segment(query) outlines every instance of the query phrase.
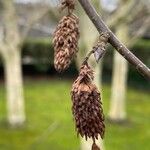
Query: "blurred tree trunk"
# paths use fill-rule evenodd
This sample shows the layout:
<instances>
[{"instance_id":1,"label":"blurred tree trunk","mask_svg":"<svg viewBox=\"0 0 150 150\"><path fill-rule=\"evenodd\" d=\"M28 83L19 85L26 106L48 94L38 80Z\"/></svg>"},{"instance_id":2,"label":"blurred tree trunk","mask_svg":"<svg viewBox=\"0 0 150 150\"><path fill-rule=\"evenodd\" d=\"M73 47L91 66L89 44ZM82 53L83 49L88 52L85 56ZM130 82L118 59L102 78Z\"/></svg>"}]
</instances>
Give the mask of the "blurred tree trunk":
<instances>
[{"instance_id":1,"label":"blurred tree trunk","mask_svg":"<svg viewBox=\"0 0 150 150\"><path fill-rule=\"evenodd\" d=\"M4 25L4 35L3 39L1 39L0 43L2 48L0 49L1 53L2 56L4 60L5 74L6 83L7 97L7 102L8 120L9 124L13 127L16 127L17 125L21 125L24 123L25 119L24 105L23 90L21 68L21 51L19 46L21 42L19 32L18 30L17 17L15 13L15 7L12 0L6 0L4 1L2 0L2 13Z\"/></svg>"},{"instance_id":2,"label":"blurred tree trunk","mask_svg":"<svg viewBox=\"0 0 150 150\"><path fill-rule=\"evenodd\" d=\"M81 29L81 33L82 39L80 39L80 47L82 47L83 48L79 50L77 60L77 65L79 69L80 67L82 62L85 56L92 48L92 47L98 38L99 35L93 25L89 19L86 14L82 14L82 19L80 19ZM94 71L94 82L98 88L99 89L101 90L101 86L102 70L102 63L97 64L93 56L92 56L89 61L90 66L91 66ZM81 138L81 150L91 150L92 145L93 143L92 139L88 139L87 141L83 138ZM99 138L96 142L99 147L101 147L101 150L104 150L103 142L100 137Z\"/></svg>"},{"instance_id":3,"label":"blurred tree trunk","mask_svg":"<svg viewBox=\"0 0 150 150\"><path fill-rule=\"evenodd\" d=\"M4 61L5 73L6 84L7 96L7 101L8 121L11 126L15 127L24 123L26 118L25 115L24 101L23 90L23 85L21 64L21 46L25 39L26 39L27 35L32 27L34 25L50 11L52 12L53 10L46 6L45 7L41 6L38 10L41 13L37 13L37 10L38 9L33 9L32 15L28 16L28 17L25 23L27 25L25 29L20 33L19 31L18 20L16 13L15 5L13 0L0 0L0 1L2 5L1 13L3 26L1 27L0 31L2 34L0 37L0 54L1 54Z\"/></svg>"},{"instance_id":4,"label":"blurred tree trunk","mask_svg":"<svg viewBox=\"0 0 150 150\"><path fill-rule=\"evenodd\" d=\"M116 33L118 37L126 46L131 47L137 40L140 37L144 34L149 27L149 24L150 20L147 12L149 12L146 5L140 1L134 0L121 0L120 2L120 6L112 16L107 22L110 26L115 28L116 25L118 27L116 28L117 32ZM109 115L109 119L113 121L123 121L125 120L127 116L126 111L125 97L126 93L127 79L128 66L126 60L119 54L115 51L114 54L113 76L112 79L112 92L110 106ZM133 21L136 22L139 15L139 14L143 14L143 17L140 18L140 25L136 31L135 29L134 36L132 39L128 34L132 32L128 30Z\"/></svg>"},{"instance_id":5,"label":"blurred tree trunk","mask_svg":"<svg viewBox=\"0 0 150 150\"><path fill-rule=\"evenodd\" d=\"M126 119L125 97L126 91L127 79L127 75L128 67L127 62L119 53L115 51L114 54L114 59L112 83L112 91L110 107L109 115L109 119L111 120L118 121L122 121ZM122 25L118 26L117 31L116 33L118 38L124 43L126 44L128 41L129 39L128 32L129 34L128 27L126 24L120 24Z\"/></svg>"},{"instance_id":6,"label":"blurred tree trunk","mask_svg":"<svg viewBox=\"0 0 150 150\"><path fill-rule=\"evenodd\" d=\"M6 81L7 99L7 106L8 120L10 124L10 125L14 127L19 125L19 126L23 124L25 120L24 104L23 91L22 77L21 64L21 56L20 52L17 48L11 51L13 51L12 53L8 53L4 63L5 67L5 77Z\"/></svg>"},{"instance_id":7,"label":"blurred tree trunk","mask_svg":"<svg viewBox=\"0 0 150 150\"><path fill-rule=\"evenodd\" d=\"M101 93L102 83L101 81L102 77L102 63L98 64L100 65L94 63L95 60L94 59L92 60L90 59L89 63L92 68L95 72L94 73L94 82L100 91ZM81 138L81 150L91 150L92 144L93 144L93 140L92 139L88 139L87 141L83 138ZM104 150L105 148L103 142L103 141L100 137L100 135L98 140L96 140L97 145L99 146L101 150ZM101 99L102 97L102 92L101 94Z\"/></svg>"}]
</instances>

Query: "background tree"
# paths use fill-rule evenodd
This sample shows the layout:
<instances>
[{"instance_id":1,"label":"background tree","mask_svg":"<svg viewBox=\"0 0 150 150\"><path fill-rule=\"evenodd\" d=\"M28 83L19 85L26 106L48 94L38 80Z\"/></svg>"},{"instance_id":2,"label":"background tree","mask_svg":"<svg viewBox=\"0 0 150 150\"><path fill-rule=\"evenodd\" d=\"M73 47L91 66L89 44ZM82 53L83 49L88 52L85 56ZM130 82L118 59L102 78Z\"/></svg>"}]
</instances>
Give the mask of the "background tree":
<instances>
[{"instance_id":1,"label":"background tree","mask_svg":"<svg viewBox=\"0 0 150 150\"><path fill-rule=\"evenodd\" d=\"M105 9L101 10L103 14L107 14L105 16L106 21L110 27L116 30L117 37L127 45L127 46L132 47L137 40L138 39L142 36L148 27L146 22L146 26L144 21L144 23L139 25L140 29L134 33L130 33L129 26L132 23L137 21L135 19L139 13L147 11L144 4L138 3L136 1L126 0L128 1L121 0L119 5L118 6L115 4L114 8L112 8L111 14L105 11ZM110 104L109 119L117 121L121 121L126 119L125 94L126 93L127 79L128 66L126 60L119 54L115 51L114 54L114 66L112 86L112 96ZM77 60L80 65L82 61L84 55L85 57L85 53L91 49L91 46L96 40L96 32L93 27L86 15L82 15L81 23L83 27L81 31L82 35L81 43L85 50L84 52L80 50L78 56ZM93 67L95 71L95 75L96 83L98 87L101 86L101 67L98 65L94 64L95 60L94 59L90 59L90 63ZM83 139L82 138L81 146L83 150L91 147L91 143L90 140L87 142ZM150 18L145 14L147 13L141 13L148 19ZM136 8L137 12L133 11L133 8ZM132 35L133 36L135 37L131 40ZM93 33L95 33L95 38L93 34ZM114 9L115 7L118 7L114 10ZM127 14L131 14L130 16Z\"/></svg>"},{"instance_id":2,"label":"background tree","mask_svg":"<svg viewBox=\"0 0 150 150\"><path fill-rule=\"evenodd\" d=\"M137 40L142 36L148 28L149 21L150 23L150 17L147 15L148 9L144 2L138 1L138 2L134 0L122 0L118 6L118 8L114 14L113 13L112 18L116 18L113 20L109 19L108 23L109 25L114 27L116 30L116 34L119 39L129 47L132 47ZM128 65L126 60L119 54L115 51L114 54L113 77L112 75L112 91L110 107L109 115L109 119L113 121L124 121L126 118L126 108L125 99L127 83L127 79ZM136 32L132 33L129 28L133 28L137 29L137 31L133 30ZM138 30L137 27L137 19L139 23L140 22L144 22L139 24L138 25ZM139 14L142 14L143 17L139 18ZM131 38L134 37L134 40ZM116 25L116 29L115 27L114 25ZM137 9L136 10L136 11L133 10Z\"/></svg>"},{"instance_id":3,"label":"background tree","mask_svg":"<svg viewBox=\"0 0 150 150\"><path fill-rule=\"evenodd\" d=\"M1 55L4 61L5 75L6 82L7 96L7 101L8 119L9 123L13 126L17 124L18 125L22 124L25 120L25 115L23 93L22 77L21 68L21 56L20 45L21 41L19 31L18 29L17 18L14 5L12 1L8 0L9 1L1 1L2 5L2 9L3 33L3 39L1 39L0 45L0 49Z\"/></svg>"},{"instance_id":4,"label":"background tree","mask_svg":"<svg viewBox=\"0 0 150 150\"><path fill-rule=\"evenodd\" d=\"M116 121L124 121L126 118L125 97L127 81L127 72L128 68L127 61L120 56L121 55L116 52L114 52L114 57L113 64L114 62L112 81L112 93L110 105L109 118L110 119ZM128 27L125 25L121 25L117 27L117 31L116 34L120 40L124 42L125 43L127 43L128 35Z\"/></svg>"},{"instance_id":5,"label":"background tree","mask_svg":"<svg viewBox=\"0 0 150 150\"><path fill-rule=\"evenodd\" d=\"M80 67L83 60L85 56L92 48L98 39L98 35L99 36L96 30L91 22L85 13L82 12L80 12L80 16L81 33L80 44L81 49L79 50L78 55L76 61L76 65L77 63L78 69ZM101 81L102 79L102 64L101 62L97 64L95 61L94 57L91 57L89 61L90 67L91 65L94 70L94 82L100 91L101 91L102 85ZM91 150L91 147L93 143L91 138L86 141L85 139L81 138L81 150ZM103 143L100 137L99 136L99 140L96 141L97 145L98 145L102 148L100 149L104 149ZM94 6L96 6L98 11L99 11L101 7L99 1L95 1L93 2ZM81 14L82 13L82 16Z\"/></svg>"},{"instance_id":6,"label":"background tree","mask_svg":"<svg viewBox=\"0 0 150 150\"><path fill-rule=\"evenodd\" d=\"M19 30L19 16L17 15L17 11L14 3L13 0L9 0L5 1L4 0L0 0L1 8L2 6L0 18L2 23L0 27L1 34L0 43L0 53L2 57L4 66L6 83L7 97L7 105L8 121L11 126L15 126L22 125L24 122L26 117L25 116L25 110L24 101L22 73L21 64L22 64L21 59L21 49L22 45L25 40L28 33L33 25L39 21L44 15L48 13L49 10L53 10L45 6L41 6L38 8L32 10L32 13L29 13L28 17L26 21L26 28L22 31ZM41 13L37 13L37 9L39 12Z\"/></svg>"}]
</instances>

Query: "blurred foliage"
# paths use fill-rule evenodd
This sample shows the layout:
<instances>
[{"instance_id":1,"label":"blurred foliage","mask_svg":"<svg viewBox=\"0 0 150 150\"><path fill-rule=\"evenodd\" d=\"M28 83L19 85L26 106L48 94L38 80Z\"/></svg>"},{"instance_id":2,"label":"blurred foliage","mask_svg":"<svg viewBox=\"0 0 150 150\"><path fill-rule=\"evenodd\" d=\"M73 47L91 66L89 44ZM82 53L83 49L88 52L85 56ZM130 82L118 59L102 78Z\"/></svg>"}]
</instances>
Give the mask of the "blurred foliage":
<instances>
[{"instance_id":1,"label":"blurred foliage","mask_svg":"<svg viewBox=\"0 0 150 150\"><path fill-rule=\"evenodd\" d=\"M137 41L137 43L130 48L133 53L144 63L149 67L150 67L150 40L148 39L141 39ZM143 76L141 76L133 66L129 64L128 81L129 84L137 87L137 86L142 89L143 87L144 89L146 88L150 89L150 82L146 80ZM103 72L104 74L103 79L106 81L110 81L112 72L113 64L113 51L111 45L108 49L106 54L103 60Z\"/></svg>"},{"instance_id":2,"label":"blurred foliage","mask_svg":"<svg viewBox=\"0 0 150 150\"><path fill-rule=\"evenodd\" d=\"M141 39L137 41L137 43L130 48L132 52L148 66L150 66L150 56L149 58L150 54L150 40L145 39ZM112 65L113 54L112 47L108 47L108 49L105 57L104 58L104 69L108 70L112 70L112 67L113 63Z\"/></svg>"},{"instance_id":3,"label":"blurred foliage","mask_svg":"<svg viewBox=\"0 0 150 150\"><path fill-rule=\"evenodd\" d=\"M54 53L51 39L39 39L35 40L31 39L29 39L24 43L23 47L23 51L22 53L23 57L28 56L34 58L34 65L38 71L43 72L41 71L46 72L51 68L53 67L53 61ZM146 65L150 66L150 52L149 47L150 49L150 44L149 39L140 39L131 49L133 53L141 59ZM103 77L105 81L109 81L111 78L112 68L113 62L112 64L113 58L113 51L111 46L107 48L109 49L106 54L103 60L104 68L103 66L103 70L104 76ZM143 89L142 85L144 85L144 87L148 87L150 84L142 77L137 72L130 64L129 67L129 83L133 83L140 82L142 83L141 86ZM74 62L70 69L71 71L72 72L68 72L73 74L75 73L77 69L75 69L76 67Z\"/></svg>"},{"instance_id":4,"label":"blurred foliage","mask_svg":"<svg viewBox=\"0 0 150 150\"><path fill-rule=\"evenodd\" d=\"M17 129L13 129L9 128L5 122L6 120L6 100L4 96L4 87L2 83L0 83L0 150L75 150L79 149L79 139L77 138L72 117L71 108L70 89L73 81L66 80L60 77L57 79L43 79L37 78L25 80L25 90L26 108L27 120L26 124L23 128ZM149 100L150 98L150 93L135 89L129 88L127 90L127 107L128 121L124 124L111 124L107 122L106 123L105 145L107 150L116 150L149 150L150 144L149 140L150 138L150 118L149 120L150 108L149 110L150 104ZM110 85L103 85L103 97L104 113L107 115L109 107L109 103L111 91Z\"/></svg>"},{"instance_id":5,"label":"blurred foliage","mask_svg":"<svg viewBox=\"0 0 150 150\"><path fill-rule=\"evenodd\" d=\"M51 39L29 39L26 41L25 42L22 49L23 51L22 55L24 56L28 55L26 56L30 56L36 59L38 59L39 63L43 58L47 60L47 61L49 60L52 65L53 61L53 49Z\"/></svg>"},{"instance_id":6,"label":"blurred foliage","mask_svg":"<svg viewBox=\"0 0 150 150\"><path fill-rule=\"evenodd\" d=\"M22 56L23 58L28 57L32 58L33 62L32 60L28 65L26 64L23 66L30 66L30 69L36 73L48 73L54 75L55 72L53 67L53 63L54 53L52 43L52 39L45 39L41 38L43 39L29 39L23 44L22 51ZM146 65L150 67L150 49L149 51L150 45L150 40L148 39L141 39L131 48L130 48L134 54L140 58ZM103 60L103 80L106 82L110 82L111 78L113 61L113 48L110 46L109 46L106 54ZM137 85L141 88L146 88L150 87L150 82L147 82L139 73L138 74L136 69L131 66L133 65L129 65L129 69L128 80L130 85ZM70 76L75 76L77 72L77 68L76 67L75 62L73 62L69 69L65 72L65 75ZM83 45L82 48L83 49L84 49ZM0 65L1 67L1 63L0 61Z\"/></svg>"},{"instance_id":7,"label":"blurred foliage","mask_svg":"<svg viewBox=\"0 0 150 150\"><path fill-rule=\"evenodd\" d=\"M48 70L49 66L53 64L53 54L54 56L53 51L52 44L50 43L52 43L50 39L41 39L33 40L35 39L30 39L26 41L23 46L22 51L23 49L22 53L22 57L23 57L27 56L32 58L35 60L32 63L34 64L37 69L37 70L41 71L45 71Z\"/></svg>"},{"instance_id":8,"label":"blurred foliage","mask_svg":"<svg viewBox=\"0 0 150 150\"><path fill-rule=\"evenodd\" d=\"M50 39L36 39L38 40L28 39L24 44L22 50L23 48L23 54L22 52L23 57L26 56L30 56L34 58L38 61L39 64L43 63L41 62L50 63L52 66L53 64L53 59L54 53L52 44L52 40ZM150 40L142 39L140 39L131 49L135 55L137 55L146 65L150 66L150 57L149 59L150 51L149 52L150 44ZM112 51L110 49L107 54L106 55L105 60L107 61L103 61L106 63L105 67L111 68L107 65L112 59ZM111 49L113 48L111 47L108 48Z\"/></svg>"}]
</instances>

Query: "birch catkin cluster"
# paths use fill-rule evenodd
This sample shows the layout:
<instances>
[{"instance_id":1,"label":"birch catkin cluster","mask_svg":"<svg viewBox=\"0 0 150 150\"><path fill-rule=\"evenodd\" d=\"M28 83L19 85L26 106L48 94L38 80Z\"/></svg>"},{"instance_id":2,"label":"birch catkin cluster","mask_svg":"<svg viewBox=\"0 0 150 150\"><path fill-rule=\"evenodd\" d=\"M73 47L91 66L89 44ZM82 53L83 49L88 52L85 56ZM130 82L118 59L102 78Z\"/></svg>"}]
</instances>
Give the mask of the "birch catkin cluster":
<instances>
[{"instance_id":1,"label":"birch catkin cluster","mask_svg":"<svg viewBox=\"0 0 150 150\"><path fill-rule=\"evenodd\" d=\"M88 64L88 60L92 53L94 55L97 62L104 56L106 50L106 46L108 39L109 36L105 33L100 36L100 38L98 42L88 54L85 58L80 69L79 75L75 81L72 86L71 95L72 103L73 101L72 111L75 123L76 131L77 131L77 135L81 135L81 137L85 137L85 139L92 138L93 140L92 150L100 150L100 148L96 145L95 140L98 139L99 134L102 139L103 139L105 130L104 117L100 93L97 88L95 84L93 84L94 74L93 70L92 70ZM76 54L78 51L79 29L79 21L78 17L73 14L73 11L75 7L75 0L62 0L61 3L61 8L62 10L66 8L68 9L68 14L61 19L54 33L53 43L54 45L54 63L55 69L59 72L66 70L69 66L73 58Z\"/></svg>"},{"instance_id":2,"label":"birch catkin cluster","mask_svg":"<svg viewBox=\"0 0 150 150\"><path fill-rule=\"evenodd\" d=\"M98 139L98 135L100 135L102 139L104 137L105 127L104 122L104 118L100 93L97 88L92 82L93 78L94 78L93 71L87 63L85 64L83 64L80 70L79 76L73 84L71 94L73 105L72 110L74 117L74 118L76 125L77 133L86 138L92 138L94 142L93 147L95 147L96 146L95 141L95 139Z\"/></svg>"},{"instance_id":3,"label":"birch catkin cluster","mask_svg":"<svg viewBox=\"0 0 150 150\"><path fill-rule=\"evenodd\" d=\"M79 31L79 21L78 17L73 14L74 13L69 13L69 14L63 17L60 21L57 27L55 32L54 33L53 43L54 47L54 63L55 69L59 72L61 72L67 69L69 66L73 58L75 57L78 50ZM68 10L75 8L71 4L71 7L67 2L63 1L64 2L63 4L67 7L68 5Z\"/></svg>"}]
</instances>

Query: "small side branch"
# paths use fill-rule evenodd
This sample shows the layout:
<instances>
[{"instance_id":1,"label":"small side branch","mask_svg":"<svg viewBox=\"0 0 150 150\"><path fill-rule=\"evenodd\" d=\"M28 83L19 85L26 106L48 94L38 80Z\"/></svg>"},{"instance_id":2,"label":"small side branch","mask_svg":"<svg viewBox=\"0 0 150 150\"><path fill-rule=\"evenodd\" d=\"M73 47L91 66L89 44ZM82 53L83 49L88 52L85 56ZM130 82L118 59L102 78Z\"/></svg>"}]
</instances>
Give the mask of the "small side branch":
<instances>
[{"instance_id":1,"label":"small side branch","mask_svg":"<svg viewBox=\"0 0 150 150\"><path fill-rule=\"evenodd\" d=\"M94 54L95 59L97 63L99 62L100 58L102 58L106 52L106 46L108 42L109 37L109 33L105 32L104 34L103 31L99 37L99 39L96 45L93 46L92 50L88 53L83 62L83 64L86 64L92 54Z\"/></svg>"},{"instance_id":2,"label":"small side branch","mask_svg":"<svg viewBox=\"0 0 150 150\"><path fill-rule=\"evenodd\" d=\"M150 69L144 64L129 50L128 49L123 43L118 40L118 39L108 27L104 22L101 17L102 16L99 16L95 9L88 0L78 0L88 16L93 23L97 29L99 33L104 32L108 32L110 36L109 41L109 42L123 57L138 70L139 73L150 80Z\"/></svg>"},{"instance_id":3,"label":"small side branch","mask_svg":"<svg viewBox=\"0 0 150 150\"><path fill-rule=\"evenodd\" d=\"M93 48L87 55L84 60L82 64L86 64L92 54L95 52Z\"/></svg>"}]
</instances>

